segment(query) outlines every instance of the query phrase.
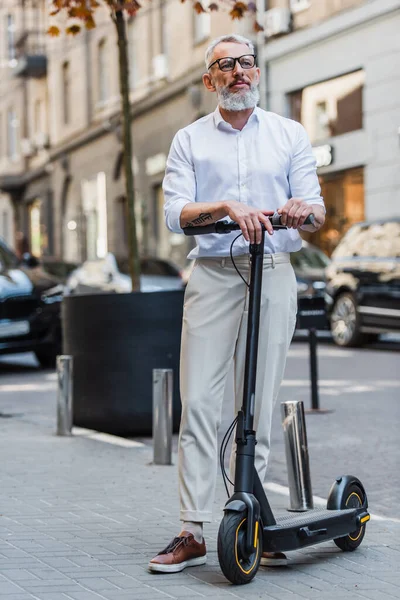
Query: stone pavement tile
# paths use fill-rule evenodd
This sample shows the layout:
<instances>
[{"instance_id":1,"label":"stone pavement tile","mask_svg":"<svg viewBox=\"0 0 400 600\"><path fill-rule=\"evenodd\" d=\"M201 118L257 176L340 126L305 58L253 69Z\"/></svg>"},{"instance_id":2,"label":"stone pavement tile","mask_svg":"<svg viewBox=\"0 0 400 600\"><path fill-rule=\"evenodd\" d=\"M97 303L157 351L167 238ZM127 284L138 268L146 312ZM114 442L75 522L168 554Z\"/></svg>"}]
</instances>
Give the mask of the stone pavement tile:
<instances>
[{"instance_id":1,"label":"stone pavement tile","mask_svg":"<svg viewBox=\"0 0 400 600\"><path fill-rule=\"evenodd\" d=\"M94 591L110 590L120 589L118 586L103 578L94 577L92 578L88 578L78 579L74 580L80 585L85 588Z\"/></svg>"},{"instance_id":2,"label":"stone pavement tile","mask_svg":"<svg viewBox=\"0 0 400 600\"><path fill-rule=\"evenodd\" d=\"M189 587L184 585L177 585L176 583L173 585L167 587L169 588L162 588L163 593L167 592L169 596L186 600L190 598L193 599L204 597L198 592L193 590L193 586ZM220 596L217 589L213 598L217 597L222 598L222 597L226 599L226 595Z\"/></svg>"},{"instance_id":3,"label":"stone pavement tile","mask_svg":"<svg viewBox=\"0 0 400 600\"><path fill-rule=\"evenodd\" d=\"M37 592L35 591L34 599L35 597L39 600L70 600L70 597L67 592L59 592L55 591L49 592ZM14 600L11 596L10 600ZM96 599L99 600L99 598Z\"/></svg>"},{"instance_id":4,"label":"stone pavement tile","mask_svg":"<svg viewBox=\"0 0 400 600\"><path fill-rule=\"evenodd\" d=\"M36 578L40 580L53 581L66 581L71 578L66 576L56 569L52 568L46 568L45 565L42 565L38 568L30 568L29 570Z\"/></svg>"},{"instance_id":5,"label":"stone pavement tile","mask_svg":"<svg viewBox=\"0 0 400 600\"><path fill-rule=\"evenodd\" d=\"M138 580L131 576L123 575L117 575L119 574L111 575L107 574L103 575L103 579L122 589L137 589L139 582Z\"/></svg>"},{"instance_id":6,"label":"stone pavement tile","mask_svg":"<svg viewBox=\"0 0 400 600\"><path fill-rule=\"evenodd\" d=\"M171 598L168 594L153 588L143 588L136 590L107 590L103 591L96 596L96 599L99 600L99 596L107 600L167 600ZM76 600L95 600L93 597L87 598L83 595L75 599L75 593L72 597Z\"/></svg>"},{"instance_id":7,"label":"stone pavement tile","mask_svg":"<svg viewBox=\"0 0 400 600\"><path fill-rule=\"evenodd\" d=\"M381 590L363 590L360 592L361 596L359 597L365 598L369 600L388 600L399 599L400 597L400 593L398 592L393 592L395 593L390 592L390 594L385 592Z\"/></svg>"},{"instance_id":8,"label":"stone pavement tile","mask_svg":"<svg viewBox=\"0 0 400 600\"><path fill-rule=\"evenodd\" d=\"M18 581L39 579L40 578L25 569L14 569L0 568L1 573L7 580L18 582Z\"/></svg>"},{"instance_id":9,"label":"stone pavement tile","mask_svg":"<svg viewBox=\"0 0 400 600\"><path fill-rule=\"evenodd\" d=\"M79 600L99 600L99 598L103 598L104 596L98 594L92 591L78 587L77 589L66 592L65 596L66 595L68 599ZM43 600L48 600L44 598Z\"/></svg>"},{"instance_id":10,"label":"stone pavement tile","mask_svg":"<svg viewBox=\"0 0 400 600\"><path fill-rule=\"evenodd\" d=\"M7 596L7 600L35 600L35 597L28 593L21 590L19 593L15 594L14 593ZM66 600L65 597L64 600Z\"/></svg>"},{"instance_id":11,"label":"stone pavement tile","mask_svg":"<svg viewBox=\"0 0 400 600\"><path fill-rule=\"evenodd\" d=\"M5 578L4 576L0 575L0 596L4 596L8 594L12 594L14 593L16 594L21 592L21 586L17 584L15 584Z\"/></svg>"},{"instance_id":12,"label":"stone pavement tile","mask_svg":"<svg viewBox=\"0 0 400 600\"><path fill-rule=\"evenodd\" d=\"M90 567L83 567L79 569L77 567L70 569L62 569L62 573L71 579L79 579L99 577L106 577L109 575L119 575L120 573L114 569L100 565L92 568Z\"/></svg>"}]
</instances>

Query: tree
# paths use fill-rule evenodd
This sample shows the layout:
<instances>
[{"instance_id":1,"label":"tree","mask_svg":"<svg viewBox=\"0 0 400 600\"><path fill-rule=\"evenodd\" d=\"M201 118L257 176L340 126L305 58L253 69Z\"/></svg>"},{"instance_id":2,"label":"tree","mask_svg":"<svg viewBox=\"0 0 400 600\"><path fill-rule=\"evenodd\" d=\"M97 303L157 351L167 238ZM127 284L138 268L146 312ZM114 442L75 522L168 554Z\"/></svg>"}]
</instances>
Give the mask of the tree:
<instances>
[{"instance_id":1,"label":"tree","mask_svg":"<svg viewBox=\"0 0 400 600\"><path fill-rule=\"evenodd\" d=\"M119 60L119 78L121 102L123 149L123 160L125 175L125 183L128 213L129 268L132 281L132 290L140 290L140 267L135 209L134 182L132 164L133 153L132 148L131 122L129 92L129 71L126 28L126 17L135 16L141 7L137 0L50 0L51 11L50 16L64 15L74 23L66 26L65 30L67 34L76 35L81 31L82 26L89 30L96 27L95 18L96 11L103 6L109 7L110 17L116 28ZM220 0L220 4L228 8L231 19L240 19L248 12L256 13L256 5L251 2L247 3L235 0ZM200 1L193 1L193 8L199 14L207 11ZM59 27L52 25L48 30L48 35L57 36L61 33ZM216 11L219 7L217 2L212 2L208 7L208 11ZM263 30L255 21L254 27L256 31Z\"/></svg>"}]
</instances>

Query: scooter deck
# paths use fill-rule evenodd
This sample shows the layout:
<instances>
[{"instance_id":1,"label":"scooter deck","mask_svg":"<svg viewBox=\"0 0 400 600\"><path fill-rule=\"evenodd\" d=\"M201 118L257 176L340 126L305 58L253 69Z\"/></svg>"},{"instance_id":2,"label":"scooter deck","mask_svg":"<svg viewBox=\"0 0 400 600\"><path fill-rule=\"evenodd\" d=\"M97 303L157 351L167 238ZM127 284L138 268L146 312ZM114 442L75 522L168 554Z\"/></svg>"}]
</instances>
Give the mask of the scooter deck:
<instances>
[{"instance_id":1,"label":"scooter deck","mask_svg":"<svg viewBox=\"0 0 400 600\"><path fill-rule=\"evenodd\" d=\"M263 527L263 550L271 552L292 550L344 536L357 531L369 517L367 510L363 507L339 510L314 509L301 514L277 517L275 525Z\"/></svg>"}]
</instances>

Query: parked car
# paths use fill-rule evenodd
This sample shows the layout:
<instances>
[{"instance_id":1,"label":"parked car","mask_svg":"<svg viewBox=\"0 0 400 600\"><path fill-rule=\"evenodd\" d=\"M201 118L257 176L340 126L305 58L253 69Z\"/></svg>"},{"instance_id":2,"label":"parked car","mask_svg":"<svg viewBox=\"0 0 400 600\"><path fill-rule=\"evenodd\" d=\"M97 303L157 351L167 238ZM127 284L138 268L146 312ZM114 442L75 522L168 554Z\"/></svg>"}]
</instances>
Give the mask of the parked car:
<instances>
[{"instance_id":1,"label":"parked car","mask_svg":"<svg viewBox=\"0 0 400 600\"><path fill-rule=\"evenodd\" d=\"M86 261L69 275L66 282L65 293L70 294L82 294L112 292L119 293L129 293L132 289L131 278L129 274L128 260L117 258L109 252L104 259L90 260ZM183 288L183 280L179 268L171 262L153 257L141 259L141 275L140 280L142 292L153 292L171 290L178 290Z\"/></svg>"},{"instance_id":2,"label":"parked car","mask_svg":"<svg viewBox=\"0 0 400 600\"><path fill-rule=\"evenodd\" d=\"M324 297L326 285L325 276L325 269L330 263L330 259L325 253L315 246L303 240L302 247L298 252L291 253L291 262L296 276L298 297L311 296L319 296Z\"/></svg>"},{"instance_id":3,"label":"parked car","mask_svg":"<svg viewBox=\"0 0 400 600\"><path fill-rule=\"evenodd\" d=\"M326 268L328 312L333 340L340 346L357 346L376 340L380 333L400 332L400 217L395 219L364 222L352 225L333 253L331 265Z\"/></svg>"},{"instance_id":4,"label":"parked car","mask_svg":"<svg viewBox=\"0 0 400 600\"><path fill-rule=\"evenodd\" d=\"M59 279L49 274L40 264L36 258L28 254L24 255L23 260L19 260L13 251L0 238L0 354L4 354L33 351L42 367L46 368L54 366L56 357L61 351L61 339L60 306L63 294L63 287Z\"/></svg>"}]
</instances>

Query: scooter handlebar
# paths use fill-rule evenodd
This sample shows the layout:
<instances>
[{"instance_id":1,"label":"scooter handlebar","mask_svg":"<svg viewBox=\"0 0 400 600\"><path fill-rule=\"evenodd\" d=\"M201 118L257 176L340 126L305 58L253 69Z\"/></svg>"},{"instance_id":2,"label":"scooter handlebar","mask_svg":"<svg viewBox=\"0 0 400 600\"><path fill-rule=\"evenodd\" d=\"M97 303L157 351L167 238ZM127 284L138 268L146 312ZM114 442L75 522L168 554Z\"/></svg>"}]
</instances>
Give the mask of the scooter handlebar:
<instances>
[{"instance_id":1,"label":"scooter handlebar","mask_svg":"<svg viewBox=\"0 0 400 600\"><path fill-rule=\"evenodd\" d=\"M209 234L213 233L222 234L227 234L233 231L240 230L239 224L235 222L222 221L218 221L209 225L185 227L183 230L184 234L188 236ZM274 230L287 229L287 227L281 224L281 215L275 213L274 215L267 217L270 221ZM305 225L314 224L315 220L314 215L310 214L306 219L304 223ZM265 230L265 226L261 222L262 229Z\"/></svg>"}]
</instances>

